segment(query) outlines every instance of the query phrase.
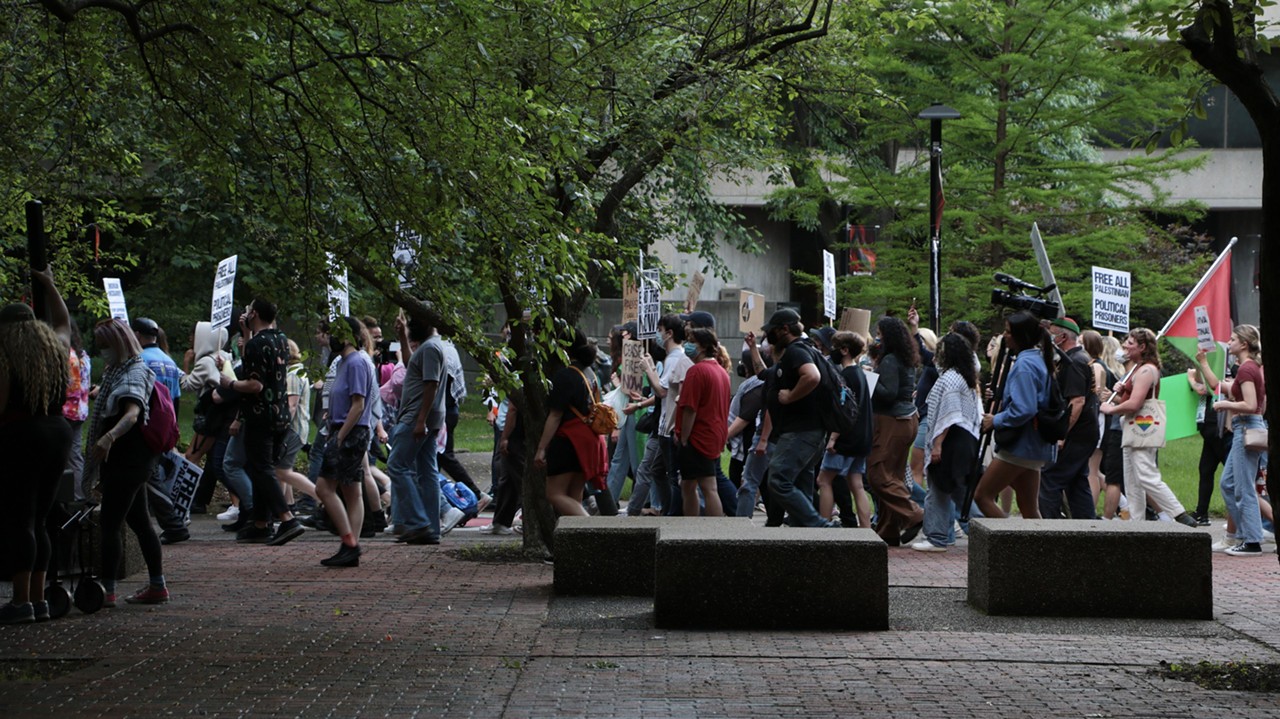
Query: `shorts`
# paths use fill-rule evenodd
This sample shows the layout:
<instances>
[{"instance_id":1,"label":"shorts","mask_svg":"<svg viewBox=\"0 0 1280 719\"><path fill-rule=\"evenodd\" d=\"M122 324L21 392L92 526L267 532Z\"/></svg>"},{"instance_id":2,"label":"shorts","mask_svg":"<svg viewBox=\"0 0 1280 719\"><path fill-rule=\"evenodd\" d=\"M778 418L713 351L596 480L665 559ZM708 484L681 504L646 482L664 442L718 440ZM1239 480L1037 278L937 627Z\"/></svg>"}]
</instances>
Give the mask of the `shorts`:
<instances>
[{"instance_id":1,"label":"shorts","mask_svg":"<svg viewBox=\"0 0 1280 719\"><path fill-rule=\"evenodd\" d=\"M719 457L707 457L691 445L685 445L677 447L677 460L681 479L696 479L716 476L719 463Z\"/></svg>"},{"instance_id":2,"label":"shorts","mask_svg":"<svg viewBox=\"0 0 1280 719\"><path fill-rule=\"evenodd\" d=\"M337 439L339 427L332 427L330 431L331 440L326 444L319 474L321 477L335 481L341 486L345 486L362 483L364 479L364 466L370 431L368 427L358 425L352 428L345 440L340 445Z\"/></svg>"},{"instance_id":3,"label":"shorts","mask_svg":"<svg viewBox=\"0 0 1280 719\"><path fill-rule=\"evenodd\" d=\"M302 448L302 441L295 431L291 427L286 433L281 444L277 449L277 456L274 463L275 469L282 469L293 470L296 458Z\"/></svg>"},{"instance_id":4,"label":"shorts","mask_svg":"<svg viewBox=\"0 0 1280 719\"><path fill-rule=\"evenodd\" d=\"M1011 454L1005 451L996 451L993 456L1007 464L1024 469L1039 471L1048 463L1044 460L1037 460L1019 457Z\"/></svg>"},{"instance_id":5,"label":"shorts","mask_svg":"<svg viewBox=\"0 0 1280 719\"><path fill-rule=\"evenodd\" d=\"M545 454L547 467L546 472L549 477L568 473L582 473L581 464L573 444L567 437L557 435L553 437L547 447Z\"/></svg>"},{"instance_id":6,"label":"shorts","mask_svg":"<svg viewBox=\"0 0 1280 719\"><path fill-rule=\"evenodd\" d=\"M917 433L913 443L913 448L919 450L923 450L927 448L930 424L928 416L920 420Z\"/></svg>"},{"instance_id":7,"label":"shorts","mask_svg":"<svg viewBox=\"0 0 1280 719\"><path fill-rule=\"evenodd\" d=\"M828 451L823 456L820 471L833 471L836 476L848 477L854 474L866 474L866 457L852 457Z\"/></svg>"}]
</instances>

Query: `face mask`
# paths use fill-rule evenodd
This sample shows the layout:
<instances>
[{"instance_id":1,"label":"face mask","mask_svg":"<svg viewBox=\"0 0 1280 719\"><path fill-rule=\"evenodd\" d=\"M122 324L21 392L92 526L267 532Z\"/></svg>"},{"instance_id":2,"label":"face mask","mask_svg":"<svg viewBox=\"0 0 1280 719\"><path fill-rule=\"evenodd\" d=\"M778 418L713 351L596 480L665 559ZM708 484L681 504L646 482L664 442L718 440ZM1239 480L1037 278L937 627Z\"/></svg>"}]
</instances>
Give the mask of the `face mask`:
<instances>
[{"instance_id":1,"label":"face mask","mask_svg":"<svg viewBox=\"0 0 1280 719\"><path fill-rule=\"evenodd\" d=\"M1128 354L1123 349L1119 349L1114 352L1114 357L1116 361L1123 364L1128 360Z\"/></svg>"},{"instance_id":2,"label":"face mask","mask_svg":"<svg viewBox=\"0 0 1280 719\"><path fill-rule=\"evenodd\" d=\"M685 342L683 346L685 354L690 358L694 358L697 354L698 348L696 344L692 342Z\"/></svg>"}]
</instances>

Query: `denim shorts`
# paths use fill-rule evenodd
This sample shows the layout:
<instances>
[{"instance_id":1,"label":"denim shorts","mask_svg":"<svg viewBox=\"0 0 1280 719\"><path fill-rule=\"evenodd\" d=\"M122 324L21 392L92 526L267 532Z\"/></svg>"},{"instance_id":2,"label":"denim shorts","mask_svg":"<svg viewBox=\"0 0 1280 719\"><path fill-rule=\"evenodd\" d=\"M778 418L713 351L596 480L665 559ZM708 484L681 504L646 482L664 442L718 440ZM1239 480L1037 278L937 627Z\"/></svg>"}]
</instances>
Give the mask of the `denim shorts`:
<instances>
[{"instance_id":1,"label":"denim shorts","mask_svg":"<svg viewBox=\"0 0 1280 719\"><path fill-rule=\"evenodd\" d=\"M849 477L853 474L866 474L866 457L851 457L828 451L822 456L821 471L834 471L837 476Z\"/></svg>"},{"instance_id":2,"label":"denim shorts","mask_svg":"<svg viewBox=\"0 0 1280 719\"><path fill-rule=\"evenodd\" d=\"M929 417L920 419L917 433L912 446L916 449L923 450L927 448L930 426Z\"/></svg>"}]
</instances>

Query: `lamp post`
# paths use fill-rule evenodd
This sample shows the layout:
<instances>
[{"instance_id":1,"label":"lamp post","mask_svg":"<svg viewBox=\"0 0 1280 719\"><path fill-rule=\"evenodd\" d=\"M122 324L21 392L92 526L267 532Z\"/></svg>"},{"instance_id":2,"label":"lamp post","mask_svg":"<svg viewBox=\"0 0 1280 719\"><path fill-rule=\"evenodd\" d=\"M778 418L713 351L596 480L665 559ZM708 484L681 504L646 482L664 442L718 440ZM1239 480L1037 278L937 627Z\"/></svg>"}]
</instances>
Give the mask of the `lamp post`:
<instances>
[{"instance_id":1,"label":"lamp post","mask_svg":"<svg viewBox=\"0 0 1280 719\"><path fill-rule=\"evenodd\" d=\"M957 119L962 116L957 110L939 103L934 103L919 114L918 118L930 121L930 292L930 319L931 327L935 334L940 334L940 231L943 197L941 177L942 135L942 120Z\"/></svg>"}]
</instances>

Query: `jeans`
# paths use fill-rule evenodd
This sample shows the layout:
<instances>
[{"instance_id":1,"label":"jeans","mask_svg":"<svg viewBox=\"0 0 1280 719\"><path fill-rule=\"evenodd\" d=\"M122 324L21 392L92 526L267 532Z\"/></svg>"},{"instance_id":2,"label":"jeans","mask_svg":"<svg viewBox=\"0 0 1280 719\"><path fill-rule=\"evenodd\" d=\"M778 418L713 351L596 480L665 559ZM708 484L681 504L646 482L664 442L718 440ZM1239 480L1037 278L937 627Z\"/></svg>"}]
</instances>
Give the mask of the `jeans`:
<instances>
[{"instance_id":1,"label":"jeans","mask_svg":"<svg viewBox=\"0 0 1280 719\"><path fill-rule=\"evenodd\" d=\"M824 432L820 430L783 433L777 440L776 446L769 459L769 486L772 496L789 513L792 526L817 527L824 526L825 522L817 512L812 502L815 489L814 465L824 448Z\"/></svg>"},{"instance_id":2,"label":"jeans","mask_svg":"<svg viewBox=\"0 0 1280 719\"><path fill-rule=\"evenodd\" d=\"M1260 543L1262 539L1261 516L1255 484L1262 452L1246 449L1245 444L1246 429L1266 427L1265 421L1258 415L1241 415L1232 420L1233 431L1232 445L1220 481L1220 486L1228 513L1235 522L1237 538L1246 543Z\"/></svg>"},{"instance_id":3,"label":"jeans","mask_svg":"<svg viewBox=\"0 0 1280 719\"><path fill-rule=\"evenodd\" d=\"M229 438L223 458L222 466L225 486L240 499L240 511L252 510L254 503L251 483L245 469L247 460L246 456L243 429L241 433Z\"/></svg>"},{"instance_id":4,"label":"jeans","mask_svg":"<svg viewBox=\"0 0 1280 719\"><path fill-rule=\"evenodd\" d=\"M956 510L962 506L967 487L962 483L958 484L951 493L939 491L934 482L930 482L925 498L923 531L926 539L933 545L941 547L952 546L955 542L955 524Z\"/></svg>"},{"instance_id":5,"label":"jeans","mask_svg":"<svg viewBox=\"0 0 1280 719\"><path fill-rule=\"evenodd\" d=\"M639 463L634 450L635 435L634 428L636 420L634 414L626 415L624 420L619 427L619 434L607 475L607 485L610 493L614 499L618 501L629 471L634 477L638 472Z\"/></svg>"},{"instance_id":6,"label":"jeans","mask_svg":"<svg viewBox=\"0 0 1280 719\"><path fill-rule=\"evenodd\" d=\"M437 537L440 531L440 510L442 499L437 474L436 436L440 429L428 430L425 437L418 439L413 436L413 425L404 423L395 425L391 439L392 448L387 461L388 470L392 483L393 521L409 531L429 527Z\"/></svg>"},{"instance_id":7,"label":"jeans","mask_svg":"<svg viewBox=\"0 0 1280 719\"><path fill-rule=\"evenodd\" d=\"M756 495L765 476L772 448L771 444L765 455L759 456L749 450L743 468L742 483L737 492L736 516L743 517L752 517L756 504Z\"/></svg>"},{"instance_id":8,"label":"jeans","mask_svg":"<svg viewBox=\"0 0 1280 719\"><path fill-rule=\"evenodd\" d=\"M657 435L651 435L646 443L643 458L637 471L635 484L627 506L626 512L628 516L639 516L647 499L654 510L662 511L664 493L658 489L659 485L666 485L666 470Z\"/></svg>"},{"instance_id":9,"label":"jeans","mask_svg":"<svg viewBox=\"0 0 1280 719\"><path fill-rule=\"evenodd\" d=\"M1095 505L1088 477L1088 463L1097 442L1096 435L1079 439L1068 438L1055 461L1042 469L1038 503L1040 516L1045 519L1061 519L1064 491L1067 499L1071 519L1096 519Z\"/></svg>"}]
</instances>

